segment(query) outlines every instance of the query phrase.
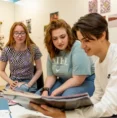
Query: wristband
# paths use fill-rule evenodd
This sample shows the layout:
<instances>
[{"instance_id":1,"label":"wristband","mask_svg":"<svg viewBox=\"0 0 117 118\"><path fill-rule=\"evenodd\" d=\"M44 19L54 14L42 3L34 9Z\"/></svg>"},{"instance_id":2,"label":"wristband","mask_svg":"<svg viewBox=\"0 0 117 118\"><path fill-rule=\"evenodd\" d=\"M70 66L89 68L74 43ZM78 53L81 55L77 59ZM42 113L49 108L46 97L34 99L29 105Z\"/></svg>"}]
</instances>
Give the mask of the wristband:
<instances>
[{"instance_id":1,"label":"wristband","mask_svg":"<svg viewBox=\"0 0 117 118\"><path fill-rule=\"evenodd\" d=\"M47 91L49 94L49 90L51 90L47 87L43 87L41 91L42 94L43 91Z\"/></svg>"}]
</instances>

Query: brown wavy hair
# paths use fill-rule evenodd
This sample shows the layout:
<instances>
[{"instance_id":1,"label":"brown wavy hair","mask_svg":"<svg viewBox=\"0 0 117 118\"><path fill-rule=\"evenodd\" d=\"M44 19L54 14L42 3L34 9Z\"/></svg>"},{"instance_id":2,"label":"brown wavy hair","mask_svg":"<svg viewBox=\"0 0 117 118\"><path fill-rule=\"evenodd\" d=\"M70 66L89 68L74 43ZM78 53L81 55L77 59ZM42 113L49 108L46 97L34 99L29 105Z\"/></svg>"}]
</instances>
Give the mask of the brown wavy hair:
<instances>
[{"instance_id":1,"label":"brown wavy hair","mask_svg":"<svg viewBox=\"0 0 117 118\"><path fill-rule=\"evenodd\" d=\"M15 43L15 41L13 35L15 27L19 25L20 26L22 26L26 34L25 45L26 43L27 49L28 47L30 51L32 56L31 59L32 57L32 63L34 60L34 49L33 49L36 45L35 44L31 39L28 32L27 27L23 24L25 23L19 22L15 22L12 26L10 30L9 39L9 40L6 45L6 47L9 46L10 47L14 47Z\"/></svg>"},{"instance_id":2,"label":"brown wavy hair","mask_svg":"<svg viewBox=\"0 0 117 118\"><path fill-rule=\"evenodd\" d=\"M64 20L60 19L56 20L55 20L51 22L50 23L47 27L44 41L46 47L51 58L53 58L57 56L60 51L60 50L55 47L52 40L52 31L60 28L64 28L66 31L68 35L68 39L69 37L68 41L68 45L66 49L64 50L67 52L69 52L71 50L73 43L74 45L75 39L73 38L72 31L70 25L65 22Z\"/></svg>"}]
</instances>

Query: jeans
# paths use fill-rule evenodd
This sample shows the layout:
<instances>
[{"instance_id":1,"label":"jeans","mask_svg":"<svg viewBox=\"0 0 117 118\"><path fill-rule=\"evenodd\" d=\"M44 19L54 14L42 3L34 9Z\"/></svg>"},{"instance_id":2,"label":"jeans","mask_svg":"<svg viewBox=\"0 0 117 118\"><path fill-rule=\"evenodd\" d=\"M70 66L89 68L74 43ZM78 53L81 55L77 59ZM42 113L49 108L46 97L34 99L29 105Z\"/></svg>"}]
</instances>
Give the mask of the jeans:
<instances>
[{"instance_id":1,"label":"jeans","mask_svg":"<svg viewBox=\"0 0 117 118\"><path fill-rule=\"evenodd\" d=\"M25 83L20 86L21 87L16 87L15 90L19 91L17 90L22 91L34 93L37 91L37 83L35 83L30 87L29 87L24 84L29 84L27 83L31 80L29 79L22 79L12 78L13 81L23 82ZM9 83L6 87L7 89L9 87Z\"/></svg>"},{"instance_id":2,"label":"jeans","mask_svg":"<svg viewBox=\"0 0 117 118\"><path fill-rule=\"evenodd\" d=\"M58 96L67 96L71 95L78 94L86 92L88 92L89 96L92 96L95 88L94 86L94 82L95 74L88 76L85 80L82 85L74 87L69 88L62 92L64 93L57 95ZM50 90L49 95L51 95L51 94L54 90L62 85L65 81L63 78L58 78L60 79L57 79L55 83L51 89ZM35 93L41 95L41 92L40 92L42 89L39 90Z\"/></svg>"}]
</instances>

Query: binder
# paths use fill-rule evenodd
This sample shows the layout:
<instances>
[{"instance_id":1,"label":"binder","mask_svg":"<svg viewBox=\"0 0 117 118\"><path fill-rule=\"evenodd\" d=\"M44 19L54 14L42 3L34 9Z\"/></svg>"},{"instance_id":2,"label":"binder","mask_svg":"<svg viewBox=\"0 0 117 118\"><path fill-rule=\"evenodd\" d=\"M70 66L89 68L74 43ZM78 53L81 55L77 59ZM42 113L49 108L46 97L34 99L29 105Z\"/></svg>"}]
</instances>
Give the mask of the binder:
<instances>
[{"instance_id":1,"label":"binder","mask_svg":"<svg viewBox=\"0 0 117 118\"><path fill-rule=\"evenodd\" d=\"M9 112L10 113L10 111L9 108L7 99L1 98L0 99L0 111L4 110L8 110ZM8 115L10 116L8 117L12 118L11 115L11 114Z\"/></svg>"}]
</instances>

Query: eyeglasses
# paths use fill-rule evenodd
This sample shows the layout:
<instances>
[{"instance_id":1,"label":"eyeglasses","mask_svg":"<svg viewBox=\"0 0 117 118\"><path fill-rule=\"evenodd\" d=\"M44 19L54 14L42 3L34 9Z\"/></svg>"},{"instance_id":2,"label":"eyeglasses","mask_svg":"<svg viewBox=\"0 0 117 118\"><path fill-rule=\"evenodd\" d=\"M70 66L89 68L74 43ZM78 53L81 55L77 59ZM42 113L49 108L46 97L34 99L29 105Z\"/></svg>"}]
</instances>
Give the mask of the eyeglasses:
<instances>
[{"instance_id":1,"label":"eyeglasses","mask_svg":"<svg viewBox=\"0 0 117 118\"><path fill-rule=\"evenodd\" d=\"M14 32L13 36L14 35L16 37L18 37L20 35L22 37L26 35L26 33L24 32Z\"/></svg>"}]
</instances>

